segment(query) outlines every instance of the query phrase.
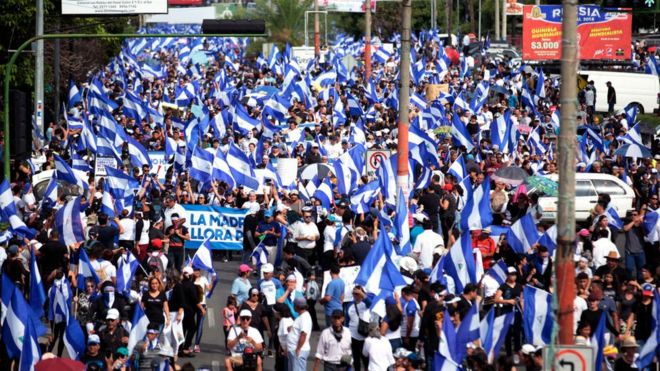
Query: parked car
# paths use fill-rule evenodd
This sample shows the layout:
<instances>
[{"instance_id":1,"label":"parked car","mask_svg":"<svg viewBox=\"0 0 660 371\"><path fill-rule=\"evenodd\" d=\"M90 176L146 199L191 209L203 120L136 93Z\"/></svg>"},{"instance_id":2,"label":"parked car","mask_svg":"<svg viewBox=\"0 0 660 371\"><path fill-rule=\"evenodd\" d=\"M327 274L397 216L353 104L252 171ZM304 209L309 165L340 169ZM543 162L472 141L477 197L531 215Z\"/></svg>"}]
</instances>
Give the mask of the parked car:
<instances>
[{"instance_id":1,"label":"parked car","mask_svg":"<svg viewBox=\"0 0 660 371\"><path fill-rule=\"evenodd\" d=\"M33 176L33 190L36 200L38 201L42 199L50 181L55 175L55 170L47 170L38 173ZM78 196L83 195L83 190L76 185L74 185L58 180L58 197L63 196ZM73 169L79 176L86 179L87 178L87 174L79 170Z\"/></svg>"},{"instance_id":2,"label":"parked car","mask_svg":"<svg viewBox=\"0 0 660 371\"><path fill-rule=\"evenodd\" d=\"M576 221L583 222L589 218L590 212L594 207L598 200L598 196L602 194L608 194L611 199L610 205L617 211L618 215L622 218L634 209L633 201L635 196L633 189L619 178L608 174L586 173L576 173L576 184L575 211ZM545 222L554 222L557 216L558 198L540 194L539 203L543 210L543 214L541 220ZM552 174L547 177L558 182L558 174ZM529 191L533 193L537 191L533 189Z\"/></svg>"}]
</instances>

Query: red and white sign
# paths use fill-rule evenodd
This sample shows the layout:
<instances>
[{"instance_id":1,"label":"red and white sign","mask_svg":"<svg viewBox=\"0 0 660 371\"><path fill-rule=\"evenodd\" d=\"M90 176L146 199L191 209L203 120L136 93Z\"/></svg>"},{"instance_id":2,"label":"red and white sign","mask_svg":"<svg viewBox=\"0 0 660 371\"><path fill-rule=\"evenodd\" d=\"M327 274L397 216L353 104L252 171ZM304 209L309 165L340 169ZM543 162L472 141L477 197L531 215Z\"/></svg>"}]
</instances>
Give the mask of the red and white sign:
<instances>
[{"instance_id":1,"label":"red and white sign","mask_svg":"<svg viewBox=\"0 0 660 371\"><path fill-rule=\"evenodd\" d=\"M367 174L369 175L373 174L377 171L380 166L381 162L389 159L391 155L391 150L366 150L366 166Z\"/></svg>"}]
</instances>

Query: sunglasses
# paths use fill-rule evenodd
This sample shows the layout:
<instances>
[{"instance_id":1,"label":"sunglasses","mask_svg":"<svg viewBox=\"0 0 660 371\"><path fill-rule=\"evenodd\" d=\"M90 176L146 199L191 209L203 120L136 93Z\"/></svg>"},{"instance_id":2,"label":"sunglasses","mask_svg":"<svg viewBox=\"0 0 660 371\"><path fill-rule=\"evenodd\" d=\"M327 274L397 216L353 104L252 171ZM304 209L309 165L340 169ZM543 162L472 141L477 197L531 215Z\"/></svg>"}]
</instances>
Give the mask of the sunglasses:
<instances>
[{"instance_id":1,"label":"sunglasses","mask_svg":"<svg viewBox=\"0 0 660 371\"><path fill-rule=\"evenodd\" d=\"M251 320L251 317L240 317L240 319L244 321L248 321Z\"/></svg>"}]
</instances>

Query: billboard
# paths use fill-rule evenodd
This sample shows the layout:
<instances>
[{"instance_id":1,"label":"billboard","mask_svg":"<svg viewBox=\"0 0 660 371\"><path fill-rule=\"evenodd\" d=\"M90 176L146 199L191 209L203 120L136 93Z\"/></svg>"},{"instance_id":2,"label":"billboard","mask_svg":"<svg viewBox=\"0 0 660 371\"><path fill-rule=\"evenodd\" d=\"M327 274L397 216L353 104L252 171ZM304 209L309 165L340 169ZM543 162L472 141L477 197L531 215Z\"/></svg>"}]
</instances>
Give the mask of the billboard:
<instances>
[{"instance_id":1,"label":"billboard","mask_svg":"<svg viewBox=\"0 0 660 371\"><path fill-rule=\"evenodd\" d=\"M346 12L365 13L365 5L364 1L360 0L321 0L320 6L324 8L328 11L335 12ZM375 13L376 7L376 0L370 0L371 7L371 11Z\"/></svg>"},{"instance_id":2,"label":"billboard","mask_svg":"<svg viewBox=\"0 0 660 371\"><path fill-rule=\"evenodd\" d=\"M578 10L578 16L577 37L579 58L583 60L631 60L632 14L602 9L595 5L579 5ZM561 56L561 33L562 9L561 5L525 5L523 12L523 60L559 60Z\"/></svg>"},{"instance_id":3,"label":"billboard","mask_svg":"<svg viewBox=\"0 0 660 371\"><path fill-rule=\"evenodd\" d=\"M166 14L168 11L168 5L167 0L62 0L62 15L100 15L123 14Z\"/></svg>"},{"instance_id":4,"label":"billboard","mask_svg":"<svg viewBox=\"0 0 660 371\"><path fill-rule=\"evenodd\" d=\"M523 15L523 10L524 4L517 2L517 0L506 0L505 7L505 13L507 16L511 16L515 15L516 16Z\"/></svg>"}]
</instances>

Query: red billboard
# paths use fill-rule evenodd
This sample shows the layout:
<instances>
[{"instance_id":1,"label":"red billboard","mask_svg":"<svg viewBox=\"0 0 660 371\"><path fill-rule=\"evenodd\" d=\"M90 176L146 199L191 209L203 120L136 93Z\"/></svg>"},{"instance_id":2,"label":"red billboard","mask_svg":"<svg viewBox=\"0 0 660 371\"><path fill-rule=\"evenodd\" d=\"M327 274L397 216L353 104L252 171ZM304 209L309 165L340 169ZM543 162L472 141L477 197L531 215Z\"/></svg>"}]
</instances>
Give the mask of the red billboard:
<instances>
[{"instance_id":1,"label":"red billboard","mask_svg":"<svg viewBox=\"0 0 660 371\"><path fill-rule=\"evenodd\" d=\"M578 18L577 35L579 58L583 60L622 60L631 59L632 14L624 12L609 11L594 5L579 5L578 10ZM523 12L523 60L559 60L561 56L561 33L562 7L558 5L525 5Z\"/></svg>"}]
</instances>

